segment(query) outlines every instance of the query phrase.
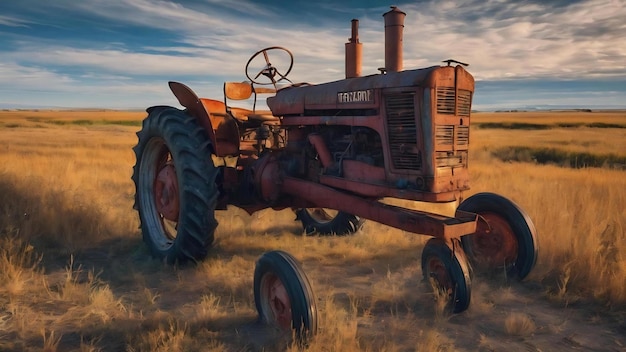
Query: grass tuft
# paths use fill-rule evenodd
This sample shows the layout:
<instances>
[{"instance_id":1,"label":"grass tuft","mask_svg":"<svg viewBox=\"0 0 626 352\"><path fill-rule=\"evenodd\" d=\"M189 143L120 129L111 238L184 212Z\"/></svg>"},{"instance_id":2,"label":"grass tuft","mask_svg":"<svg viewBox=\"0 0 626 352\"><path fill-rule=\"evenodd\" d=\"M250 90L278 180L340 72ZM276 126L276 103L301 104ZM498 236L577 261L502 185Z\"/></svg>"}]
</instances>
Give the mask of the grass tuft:
<instances>
[{"instance_id":1,"label":"grass tuft","mask_svg":"<svg viewBox=\"0 0 626 352\"><path fill-rule=\"evenodd\" d=\"M9 230L4 233L0 233L0 292L5 292L11 297L22 294L34 280L41 277L41 272L39 269L39 263L41 262L42 256L35 253L33 246L23 241L19 236L19 231L13 231Z\"/></svg>"},{"instance_id":2,"label":"grass tuft","mask_svg":"<svg viewBox=\"0 0 626 352\"><path fill-rule=\"evenodd\" d=\"M527 337L532 335L536 331L536 326L531 317L524 313L510 313L505 319L504 324L505 330L508 335L517 336Z\"/></svg>"}]
</instances>

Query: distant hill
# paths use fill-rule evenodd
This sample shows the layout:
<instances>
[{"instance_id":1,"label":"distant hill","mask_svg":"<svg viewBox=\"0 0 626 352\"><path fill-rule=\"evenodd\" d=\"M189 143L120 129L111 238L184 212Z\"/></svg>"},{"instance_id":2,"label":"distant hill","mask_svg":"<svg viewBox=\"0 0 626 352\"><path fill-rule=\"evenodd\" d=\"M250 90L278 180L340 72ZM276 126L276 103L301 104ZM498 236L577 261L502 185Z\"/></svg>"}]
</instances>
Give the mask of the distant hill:
<instances>
[{"instance_id":1,"label":"distant hill","mask_svg":"<svg viewBox=\"0 0 626 352\"><path fill-rule=\"evenodd\" d=\"M568 111L590 111L613 110L626 110L626 105L539 105L511 106L512 107L501 106L497 107L483 106L478 105L472 110L479 111L492 112L505 111L509 112L516 111L522 112L527 111L559 111L563 110Z\"/></svg>"}]
</instances>

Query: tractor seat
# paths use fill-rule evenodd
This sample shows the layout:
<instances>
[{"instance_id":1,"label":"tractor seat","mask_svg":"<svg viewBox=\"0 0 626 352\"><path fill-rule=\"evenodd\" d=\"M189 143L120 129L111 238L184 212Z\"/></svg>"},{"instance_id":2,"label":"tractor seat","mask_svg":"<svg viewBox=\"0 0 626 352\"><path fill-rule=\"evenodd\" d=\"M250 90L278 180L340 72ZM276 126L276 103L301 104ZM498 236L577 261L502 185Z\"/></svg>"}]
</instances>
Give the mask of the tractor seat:
<instances>
[{"instance_id":1,"label":"tractor seat","mask_svg":"<svg viewBox=\"0 0 626 352\"><path fill-rule=\"evenodd\" d=\"M265 123L274 122L278 122L279 118L275 117L270 110L257 110L255 111L247 109L235 107L229 107L229 111L232 116L239 121L244 122L248 121L267 122Z\"/></svg>"},{"instance_id":2,"label":"tractor seat","mask_svg":"<svg viewBox=\"0 0 626 352\"><path fill-rule=\"evenodd\" d=\"M270 110L256 110L256 106L257 94L275 94L276 90L271 88L254 87L252 83L248 82L224 82L224 103L226 108L226 112L232 115L237 120L243 123L262 124L276 124L279 122L279 118L273 115ZM254 97L252 110L248 109L229 106L229 100L249 100L253 95Z\"/></svg>"}]
</instances>

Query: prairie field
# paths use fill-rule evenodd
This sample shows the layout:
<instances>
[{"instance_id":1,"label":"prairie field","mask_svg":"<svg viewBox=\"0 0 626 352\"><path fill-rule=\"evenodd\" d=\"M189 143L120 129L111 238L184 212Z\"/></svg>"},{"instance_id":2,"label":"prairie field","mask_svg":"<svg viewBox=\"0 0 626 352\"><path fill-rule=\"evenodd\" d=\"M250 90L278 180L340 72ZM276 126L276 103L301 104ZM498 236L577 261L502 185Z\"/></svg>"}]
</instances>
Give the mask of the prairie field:
<instances>
[{"instance_id":1,"label":"prairie field","mask_svg":"<svg viewBox=\"0 0 626 352\"><path fill-rule=\"evenodd\" d=\"M465 196L480 192L495 192L514 200L531 216L539 235L539 256L535 269L525 281L504 283L502 278L476 276L472 282L471 308L461 314L451 315L436 300L428 283L422 282L420 262L422 248L428 238L367 221L357 234L345 237L305 236L292 211L266 210L250 215L236 208L216 212L219 224L214 245L207 259L195 266L173 267L152 259L141 237L137 213L133 210L134 186L132 182L133 150L145 112L95 111L0 111L0 351L297 351L522 351L581 350L624 351L626 345L626 111L585 112L581 111L476 113L472 116L470 161L471 189ZM252 287L255 262L265 251L283 249L300 260L315 292L319 314L319 334L306 346L299 346L283 339L273 339L271 332L258 325ZM443 213L454 212L454 203L438 206L401 201L407 206Z\"/></svg>"}]
</instances>

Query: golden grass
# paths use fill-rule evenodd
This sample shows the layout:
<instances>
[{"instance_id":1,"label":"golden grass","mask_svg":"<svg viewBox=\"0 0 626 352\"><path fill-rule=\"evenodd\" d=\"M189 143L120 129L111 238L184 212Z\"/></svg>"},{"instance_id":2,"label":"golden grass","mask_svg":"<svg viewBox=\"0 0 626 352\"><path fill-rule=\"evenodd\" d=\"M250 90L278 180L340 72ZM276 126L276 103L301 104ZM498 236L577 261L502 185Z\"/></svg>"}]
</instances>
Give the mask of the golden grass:
<instances>
[{"instance_id":1,"label":"golden grass","mask_svg":"<svg viewBox=\"0 0 626 352\"><path fill-rule=\"evenodd\" d=\"M498 122L521 123L552 124L559 123L584 123L597 122L617 124L622 124L626 123L626 111L622 110L606 110L604 111L583 112L581 111L547 111L513 112L481 112L472 114L472 123Z\"/></svg>"},{"instance_id":2,"label":"golden grass","mask_svg":"<svg viewBox=\"0 0 626 352\"><path fill-rule=\"evenodd\" d=\"M478 129L472 130L472 149L484 152L503 147L518 146L528 146L534 148L553 148L570 152L588 152L596 154L614 154L626 157L626 129L614 129L581 127L579 128L557 128L545 130L517 130L495 129Z\"/></svg>"},{"instance_id":3,"label":"golden grass","mask_svg":"<svg viewBox=\"0 0 626 352\"><path fill-rule=\"evenodd\" d=\"M256 318L252 289L254 262L266 250L284 249L301 260L317 295L320 314L320 333L305 349L311 351L392 351L423 350L442 351L464 349L469 340L474 346L495 344L484 329L468 338L456 333L459 323L438 306L427 283L421 282L420 253L427 238L368 222L357 236L324 238L304 236L291 211L262 211L251 216L235 208L220 213L215 246L205 261L193 268L168 267L152 259L141 241L136 213L132 209L134 188L130 180L137 127L120 124L57 124L48 121L112 120L141 121L145 113L85 112L19 112L0 112L0 271L0 350L95 351L203 351L260 350L266 348L247 333ZM485 191L499 193L513 199L529 213L539 232L540 255L537 266L528 279L530 288L541 287L537 296L562 307L588 305L623 312L626 305L626 179L623 171L604 169L566 169L555 166L500 162L492 157L490 149L510 145L539 145L602 153L617 149L625 150L623 129L564 128L538 131L472 129L471 172L473 193ZM461 317L475 323L501 308L500 303L512 301L516 291L477 283L470 310ZM475 114L474 122L485 119L552 123L593 118L606 123L625 123L623 115L577 113L573 116L519 114L509 115ZM541 328L528 314L511 313L497 322L510 336L529 336ZM448 214L455 210L451 205L410 204L415 207ZM297 351L303 346L285 345L280 348Z\"/></svg>"},{"instance_id":4,"label":"golden grass","mask_svg":"<svg viewBox=\"0 0 626 352\"><path fill-rule=\"evenodd\" d=\"M559 168L555 166L533 166L504 163L493 160L474 169L472 192L489 191L503 194L515 200L527 211L533 220L539 233L540 256L536 267L531 277L543 282L549 290L569 291L571 299L580 295L610 304L625 305L626 297L626 244L623 240L626 223L626 182L623 171L599 169L588 169L576 170Z\"/></svg>"},{"instance_id":5,"label":"golden grass","mask_svg":"<svg viewBox=\"0 0 626 352\"><path fill-rule=\"evenodd\" d=\"M532 319L529 315L524 313L515 312L510 314L505 318L504 324L505 330L507 334L517 336L529 336L536 331L536 326Z\"/></svg>"}]
</instances>

